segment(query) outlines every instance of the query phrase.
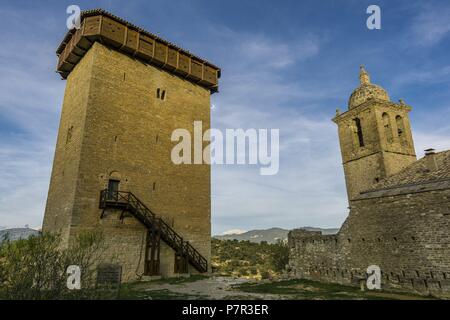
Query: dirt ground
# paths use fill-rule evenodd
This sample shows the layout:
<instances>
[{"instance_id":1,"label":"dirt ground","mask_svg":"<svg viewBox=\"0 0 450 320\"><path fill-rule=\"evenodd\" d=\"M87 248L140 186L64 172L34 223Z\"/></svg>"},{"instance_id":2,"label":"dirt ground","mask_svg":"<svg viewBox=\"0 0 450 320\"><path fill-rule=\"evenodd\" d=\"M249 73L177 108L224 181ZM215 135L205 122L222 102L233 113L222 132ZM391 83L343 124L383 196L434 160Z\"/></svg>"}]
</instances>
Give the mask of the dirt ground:
<instances>
[{"instance_id":1,"label":"dirt ground","mask_svg":"<svg viewBox=\"0 0 450 320\"><path fill-rule=\"evenodd\" d=\"M134 283L127 286L122 289L121 299L196 299L221 300L234 300L249 299L253 300L316 299L356 299L360 300L371 299L383 299L408 300L428 299L432 298L420 296L410 293L403 293L380 291L376 292L372 291L366 291L362 292L359 288L301 280L260 281L241 278L237 278L220 276L202 277L194 276L190 278L170 279L151 281L143 281Z\"/></svg>"},{"instance_id":2,"label":"dirt ground","mask_svg":"<svg viewBox=\"0 0 450 320\"><path fill-rule=\"evenodd\" d=\"M233 286L240 285L245 283L254 282L254 281L242 278L222 277L211 277L192 282L176 284L158 284L155 286L145 290L150 293L153 291L168 290L181 295L187 295L202 297L213 300L234 299L243 298L243 296L248 299L282 299L283 295L271 294L265 294L242 292L233 288Z\"/></svg>"}]
</instances>

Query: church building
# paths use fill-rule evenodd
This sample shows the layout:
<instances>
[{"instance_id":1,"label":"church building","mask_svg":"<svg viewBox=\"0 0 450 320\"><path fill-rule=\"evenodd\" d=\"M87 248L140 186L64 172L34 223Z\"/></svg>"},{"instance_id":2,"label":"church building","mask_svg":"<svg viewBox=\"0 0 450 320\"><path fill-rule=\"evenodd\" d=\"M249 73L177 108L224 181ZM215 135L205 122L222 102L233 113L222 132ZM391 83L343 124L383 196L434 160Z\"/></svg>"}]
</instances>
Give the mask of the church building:
<instances>
[{"instance_id":1,"label":"church building","mask_svg":"<svg viewBox=\"0 0 450 320\"><path fill-rule=\"evenodd\" d=\"M342 113L337 111L333 121L337 124L347 190L350 213L336 235L329 235L297 229L289 233L290 258L289 267L293 277L348 284L358 285L367 278L367 268L373 264L381 269L381 288L399 289L440 296L450 296L450 151L436 152L432 149L427 150L424 157L417 161L408 113L412 110L402 99L398 104L391 101L387 92L381 87L372 83L366 69L360 68L360 84L351 94L348 104L348 110Z\"/></svg>"}]
</instances>

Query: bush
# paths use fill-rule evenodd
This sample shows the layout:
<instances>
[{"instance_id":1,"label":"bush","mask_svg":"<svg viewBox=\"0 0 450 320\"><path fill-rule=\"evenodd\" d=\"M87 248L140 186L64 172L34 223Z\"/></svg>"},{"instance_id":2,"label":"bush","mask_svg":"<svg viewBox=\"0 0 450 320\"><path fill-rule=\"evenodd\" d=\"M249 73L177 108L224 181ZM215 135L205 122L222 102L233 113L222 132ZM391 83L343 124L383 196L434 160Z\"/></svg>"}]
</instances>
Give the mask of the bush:
<instances>
[{"instance_id":1,"label":"bush","mask_svg":"<svg viewBox=\"0 0 450 320\"><path fill-rule=\"evenodd\" d=\"M283 242L279 241L273 246L272 263L273 267L274 265L274 271L281 272L284 270L289 261L289 248L287 244Z\"/></svg>"},{"instance_id":2,"label":"bush","mask_svg":"<svg viewBox=\"0 0 450 320\"><path fill-rule=\"evenodd\" d=\"M7 240L0 244L0 299L25 299L29 300L42 299L80 299L99 298L100 292L95 289L95 265L105 248L102 234L95 231L80 234L68 249L60 249L61 238L59 235L47 234L32 237L12 242ZM68 290L66 269L70 265L78 265L81 270L81 290Z\"/></svg>"},{"instance_id":3,"label":"bush","mask_svg":"<svg viewBox=\"0 0 450 320\"><path fill-rule=\"evenodd\" d=\"M212 238L212 258L213 262L216 267L215 269L219 274L228 275L232 274L235 275L239 274L245 276L254 277L259 273L266 271L273 276L280 275L288 263L289 251L287 244L281 241L275 244L271 244L264 241L260 243L256 243L247 241L227 240L220 240Z\"/></svg>"}]
</instances>

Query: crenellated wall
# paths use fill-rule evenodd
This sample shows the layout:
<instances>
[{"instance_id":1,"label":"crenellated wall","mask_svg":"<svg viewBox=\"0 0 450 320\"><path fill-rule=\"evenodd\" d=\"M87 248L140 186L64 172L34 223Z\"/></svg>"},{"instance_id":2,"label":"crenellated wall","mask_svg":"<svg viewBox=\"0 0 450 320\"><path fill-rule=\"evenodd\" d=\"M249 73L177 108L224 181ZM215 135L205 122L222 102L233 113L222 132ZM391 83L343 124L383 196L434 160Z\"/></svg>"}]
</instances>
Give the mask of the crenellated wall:
<instances>
[{"instance_id":1,"label":"crenellated wall","mask_svg":"<svg viewBox=\"0 0 450 320\"><path fill-rule=\"evenodd\" d=\"M396 190L398 194L379 197L366 197L352 202L350 213L337 235L322 235L318 232L309 232L302 230L294 230L289 233L290 259L289 265L293 277L357 285L362 279L366 279L366 270L369 265L379 265L382 273L382 288L410 290L423 294L432 294L438 296L450 296L450 187L420 192L421 187L416 187L414 192L406 193Z\"/></svg>"}]
</instances>

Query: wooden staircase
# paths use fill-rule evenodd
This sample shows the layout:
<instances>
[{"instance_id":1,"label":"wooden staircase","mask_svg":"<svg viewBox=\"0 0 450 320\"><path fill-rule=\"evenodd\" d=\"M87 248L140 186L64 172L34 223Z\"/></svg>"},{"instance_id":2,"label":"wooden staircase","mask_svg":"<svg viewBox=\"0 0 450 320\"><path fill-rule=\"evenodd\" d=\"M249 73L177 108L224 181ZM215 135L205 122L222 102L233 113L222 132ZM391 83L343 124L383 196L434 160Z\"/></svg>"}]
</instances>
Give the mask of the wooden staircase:
<instances>
[{"instance_id":1,"label":"wooden staircase","mask_svg":"<svg viewBox=\"0 0 450 320\"><path fill-rule=\"evenodd\" d=\"M101 217L102 219L107 208L122 210L120 217L123 220L125 212L128 212L144 225L148 230L148 234L153 238L161 239L171 247L176 252L179 257L183 257L189 263L197 270L202 273L208 272L208 262L188 241L184 241L182 237L171 227L159 217L156 216L150 209L131 192L119 191L110 191L107 189L101 191L100 196L100 201L99 208L103 209ZM159 247L158 252L159 255Z\"/></svg>"}]
</instances>

